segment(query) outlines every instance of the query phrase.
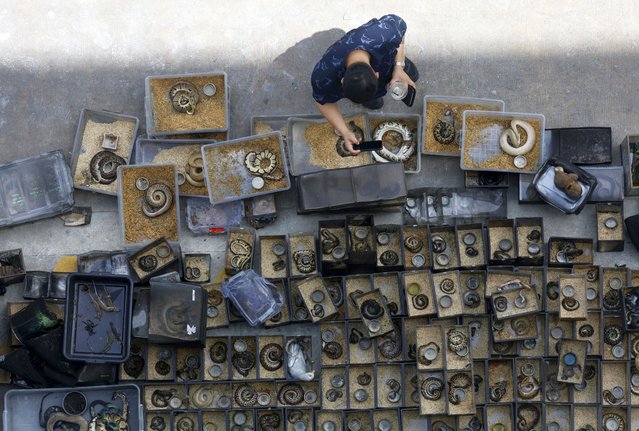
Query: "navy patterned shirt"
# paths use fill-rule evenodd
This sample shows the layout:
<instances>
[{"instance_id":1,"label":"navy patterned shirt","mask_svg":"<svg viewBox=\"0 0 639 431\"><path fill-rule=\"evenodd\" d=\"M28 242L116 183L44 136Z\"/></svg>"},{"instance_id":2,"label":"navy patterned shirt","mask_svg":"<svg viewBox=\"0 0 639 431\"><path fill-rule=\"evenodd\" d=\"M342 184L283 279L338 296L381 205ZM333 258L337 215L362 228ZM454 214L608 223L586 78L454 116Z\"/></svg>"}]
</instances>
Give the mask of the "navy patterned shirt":
<instances>
[{"instance_id":1,"label":"navy patterned shirt","mask_svg":"<svg viewBox=\"0 0 639 431\"><path fill-rule=\"evenodd\" d=\"M370 63L374 71L379 72L378 89L376 98L386 94L387 86L392 76L397 49L401 43L407 28L405 21L398 16L390 14L377 19L373 19L361 26L348 32L339 40L329 47L324 55L314 68L311 78L314 99L321 104L336 102L344 97L341 80L346 70L345 61L348 54L354 50L364 50L370 54Z\"/></svg>"}]
</instances>

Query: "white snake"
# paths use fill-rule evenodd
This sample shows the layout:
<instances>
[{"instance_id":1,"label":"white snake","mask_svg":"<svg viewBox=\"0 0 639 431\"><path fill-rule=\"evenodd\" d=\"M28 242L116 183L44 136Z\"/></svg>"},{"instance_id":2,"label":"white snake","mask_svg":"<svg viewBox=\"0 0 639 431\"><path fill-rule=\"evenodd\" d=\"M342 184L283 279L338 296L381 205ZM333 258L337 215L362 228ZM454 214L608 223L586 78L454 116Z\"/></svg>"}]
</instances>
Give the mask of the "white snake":
<instances>
[{"instance_id":1,"label":"white snake","mask_svg":"<svg viewBox=\"0 0 639 431\"><path fill-rule=\"evenodd\" d=\"M509 128L505 129L500 136L499 143L502 151L512 156L516 156L523 155L529 152L533 149L535 142L535 133L534 129L530 123L520 120L512 120ZM521 127L526 132L527 136L526 142L521 146L521 137L517 127ZM512 143L509 143L509 138Z\"/></svg>"},{"instance_id":2,"label":"white snake","mask_svg":"<svg viewBox=\"0 0 639 431\"><path fill-rule=\"evenodd\" d=\"M409 159L416 149L416 144L413 139L413 135L409 129L404 124L389 121L381 124L375 129L373 140L383 140L383 137L387 132L394 131L401 135L404 143L396 154L383 147L381 150L371 152L376 161L381 163L392 162L403 162Z\"/></svg>"}]
</instances>

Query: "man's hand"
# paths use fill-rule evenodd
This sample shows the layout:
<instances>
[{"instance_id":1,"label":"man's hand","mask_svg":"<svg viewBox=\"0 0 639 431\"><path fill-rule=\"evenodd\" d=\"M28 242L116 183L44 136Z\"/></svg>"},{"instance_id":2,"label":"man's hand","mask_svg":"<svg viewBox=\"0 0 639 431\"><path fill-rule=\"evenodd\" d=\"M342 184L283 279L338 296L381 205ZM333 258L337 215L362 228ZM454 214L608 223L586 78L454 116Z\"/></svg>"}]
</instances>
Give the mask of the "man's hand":
<instances>
[{"instance_id":1,"label":"man's hand","mask_svg":"<svg viewBox=\"0 0 639 431\"><path fill-rule=\"evenodd\" d=\"M353 147L354 144L359 144L359 141L354 133L349 129L347 133L345 135L342 131L342 135L344 140L344 146L349 153L354 156L359 154L362 151L358 150L355 150Z\"/></svg>"},{"instance_id":2,"label":"man's hand","mask_svg":"<svg viewBox=\"0 0 639 431\"><path fill-rule=\"evenodd\" d=\"M354 150L352 145L360 143L353 132L349 129L344 120L336 103L327 103L323 105L316 102L316 104L320 112L335 129L340 132L344 139L344 146L350 154L355 155L359 154L360 150Z\"/></svg>"},{"instance_id":3,"label":"man's hand","mask_svg":"<svg viewBox=\"0 0 639 431\"><path fill-rule=\"evenodd\" d=\"M392 83L398 81L405 83L405 84L410 85L414 88L416 88L416 86L415 82L411 80L411 79L402 67L396 66L395 66L393 71L392 76L390 83Z\"/></svg>"}]
</instances>

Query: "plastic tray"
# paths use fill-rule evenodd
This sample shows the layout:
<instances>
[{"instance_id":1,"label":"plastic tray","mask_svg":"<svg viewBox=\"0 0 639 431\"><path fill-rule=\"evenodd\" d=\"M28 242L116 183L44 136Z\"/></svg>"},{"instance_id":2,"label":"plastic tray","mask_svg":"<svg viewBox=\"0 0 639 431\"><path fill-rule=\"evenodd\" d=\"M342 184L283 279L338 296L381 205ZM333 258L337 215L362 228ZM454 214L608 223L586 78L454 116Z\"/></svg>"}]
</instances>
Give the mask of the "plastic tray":
<instances>
[{"instance_id":1,"label":"plastic tray","mask_svg":"<svg viewBox=\"0 0 639 431\"><path fill-rule=\"evenodd\" d=\"M595 177L597 181L597 186L593 191L587 203L606 202L618 202L624 200L624 171L622 166L581 166L582 169ZM532 174L519 175L519 203L545 203L532 185L534 177Z\"/></svg>"},{"instance_id":2,"label":"plastic tray","mask_svg":"<svg viewBox=\"0 0 639 431\"><path fill-rule=\"evenodd\" d=\"M257 115L251 117L251 134L253 135L263 133L267 133L267 131L261 131L257 130L257 123L260 122L271 128L271 131L284 131L283 136L284 138L288 125L289 118L297 118L318 120L323 118L323 115L313 114L291 114L289 115Z\"/></svg>"},{"instance_id":3,"label":"plastic tray","mask_svg":"<svg viewBox=\"0 0 639 431\"><path fill-rule=\"evenodd\" d=\"M551 157L537 173L534 178L532 184L537 191L540 197L552 206L567 214L578 214L586 204L597 185L597 180L594 176L572 164L552 158ZM582 188L582 195L576 200L571 199L562 191L557 188L554 183L555 175L554 167L561 166L568 173L576 173L579 177L578 181Z\"/></svg>"},{"instance_id":4,"label":"plastic tray","mask_svg":"<svg viewBox=\"0 0 639 431\"><path fill-rule=\"evenodd\" d=\"M330 169L329 168L310 164L310 156L309 145L304 136L306 127L315 124L322 124L328 122L324 119L314 119L291 117L288 121L286 142L290 161L291 175L296 176ZM368 122L367 114L355 114L345 117L348 118L364 115L364 136L366 140L370 140L370 132ZM365 157L366 161L365 165L374 163L370 154L364 154L356 157ZM333 153L324 156L341 158L335 150ZM343 167L352 167L361 166L360 164L344 165ZM335 134L335 143L338 138Z\"/></svg>"},{"instance_id":5,"label":"plastic tray","mask_svg":"<svg viewBox=\"0 0 639 431\"><path fill-rule=\"evenodd\" d=\"M75 273L69 275L67 279L67 292L65 316L64 347L63 354L69 360L96 363L114 363L126 361L130 353L131 323L133 283L129 277ZM105 302L109 296L113 305L120 311L109 312L103 309L98 312L93 300L98 294ZM84 328L90 320L95 324L92 335ZM109 346L109 338L114 341Z\"/></svg>"},{"instance_id":6,"label":"plastic tray","mask_svg":"<svg viewBox=\"0 0 639 431\"><path fill-rule=\"evenodd\" d=\"M147 133L149 137L189 134L194 133L204 133L222 131L226 131L230 128L229 89L227 74L221 71L213 71L211 72L168 75L148 76L145 80L145 101L146 123ZM156 124L154 118L154 111L153 106L154 102L151 90L151 81L155 79L176 79L176 84L182 78L208 77L214 77L223 76L224 80L224 90L225 126L216 128L189 129L173 130L156 130ZM200 98L205 97L201 91L200 92ZM218 93L211 97L220 97ZM167 94L167 103L171 103L170 102Z\"/></svg>"},{"instance_id":7,"label":"plastic tray","mask_svg":"<svg viewBox=\"0 0 639 431\"><path fill-rule=\"evenodd\" d=\"M303 175L297 180L298 202L298 213L349 208L359 208L369 206L398 206L403 204L407 195L403 165L399 163L384 163L357 167L329 170Z\"/></svg>"},{"instance_id":8,"label":"plastic tray","mask_svg":"<svg viewBox=\"0 0 639 431\"><path fill-rule=\"evenodd\" d=\"M462 97L431 95L425 95L424 98L423 119L421 132L421 141L422 145L420 148L423 154L429 155L448 156L460 157L460 152L444 152L426 151L426 138L428 133L432 133L432 130L427 126L428 103L442 103L450 105L484 105L493 112L503 112L505 104L503 100L482 98ZM458 127L462 127L461 123Z\"/></svg>"},{"instance_id":9,"label":"plastic tray","mask_svg":"<svg viewBox=\"0 0 639 431\"><path fill-rule=\"evenodd\" d=\"M288 172L288 168L281 134L279 131L260 135L256 135L202 146L202 152L204 163L205 177L211 203L216 204L238 200L288 190L291 186ZM251 182L256 177L250 174L244 163L245 156L250 151L260 151L260 148L253 145L254 141L270 137L277 137L280 157L277 169L282 169L285 182L285 186L268 190L264 190L266 186L261 190L257 190L252 187ZM241 191L237 192L219 182L220 178L234 178L238 183ZM208 154L227 162L226 164L218 163L211 165L207 162ZM223 149L229 151L225 154L220 153Z\"/></svg>"},{"instance_id":10,"label":"plastic tray","mask_svg":"<svg viewBox=\"0 0 639 431\"><path fill-rule=\"evenodd\" d=\"M136 164L157 164L166 163L166 161L162 162L154 163L154 159L160 151L188 145L199 146L198 151L201 150L201 146L217 142L218 141L205 139L199 140L163 139L145 139L139 138L136 143ZM176 164L178 173L178 177L185 174L185 168L188 163L188 159L192 151L185 151L179 156L175 156L171 162ZM180 196L191 197L206 197L208 194L206 187L198 187L200 193L184 193L180 191ZM179 186L182 190L184 185L188 185L187 181L181 186Z\"/></svg>"},{"instance_id":11,"label":"plastic tray","mask_svg":"<svg viewBox=\"0 0 639 431\"><path fill-rule=\"evenodd\" d=\"M226 233L229 228L240 226L244 212L244 205L240 200L222 204L212 205L209 201L198 198L188 198L186 205L187 228L192 232L199 235L209 234L213 235Z\"/></svg>"},{"instance_id":12,"label":"plastic tray","mask_svg":"<svg viewBox=\"0 0 639 431\"><path fill-rule=\"evenodd\" d=\"M162 232L158 232L156 237L148 238L142 238L138 241L127 241L125 233L125 211L123 197L123 186L122 181L119 181L118 194L118 208L120 221L121 235L122 240L126 247L132 247L141 246L148 242L164 236L170 242L175 242L179 240L181 228L179 205L179 193L174 192L178 190L177 171L175 164L165 164L161 165L152 165L155 167L168 167L173 168L174 180L168 186L172 186L173 196L173 202L172 207L164 214L155 219L148 220L157 220L164 217L170 212L174 212L176 219L176 227L177 225L176 237L169 237ZM142 170L150 165L132 165L130 166L120 166L118 169L118 178L121 179L123 171L129 169ZM145 217L140 208L139 213L139 217ZM152 184L153 178L148 178ZM133 189L137 190L133 184Z\"/></svg>"},{"instance_id":13,"label":"plastic tray","mask_svg":"<svg viewBox=\"0 0 639 431\"><path fill-rule=\"evenodd\" d=\"M61 150L54 151L0 165L0 227L11 226L58 215L70 211L74 204L71 174Z\"/></svg>"},{"instance_id":14,"label":"plastic tray","mask_svg":"<svg viewBox=\"0 0 639 431\"><path fill-rule=\"evenodd\" d=\"M416 114L388 114L370 113L368 116L368 124L371 135L371 139L373 139L374 130L371 126L371 121L374 120L397 121L416 121L415 135L416 145L413 155L410 157L415 159L416 163L416 167L413 169L406 169L406 163L404 163L406 174L415 174L420 172L421 168L421 154L420 149L423 148L423 139L424 135L421 133L422 129L422 119L420 115Z\"/></svg>"},{"instance_id":15,"label":"plastic tray","mask_svg":"<svg viewBox=\"0 0 639 431\"><path fill-rule=\"evenodd\" d=\"M523 173L534 173L544 164L551 155L545 145L545 117L541 114L505 112L477 111L464 111L463 116L463 124L461 142L462 142L461 153L460 166L462 170L485 171ZM535 144L540 146L539 159L535 165L531 163L524 168L518 169L513 164L512 168L482 168L474 166L466 166L465 148L466 144L466 130L467 120L471 117L485 117L509 120L519 119L529 121L538 121L540 124L540 131ZM488 159L503 154L499 144L499 139L501 134L504 130L502 126L498 126L489 131L486 130L488 134L483 140L481 144L473 148L477 158L484 159Z\"/></svg>"},{"instance_id":16,"label":"plastic tray","mask_svg":"<svg viewBox=\"0 0 639 431\"><path fill-rule=\"evenodd\" d=\"M136 137L139 127L139 120L137 117L105 111L96 111L87 109L83 109L80 116L78 127L75 134L74 145L71 157L71 171L73 180L74 188L115 196L117 193L117 187L118 179L108 185L100 185L113 190L111 191L96 187L97 183L94 181L88 185L76 184L75 179L79 158L87 152L87 149L83 147L83 137L88 121L105 124L111 124L120 121L128 121L134 124L131 140L126 142L120 142L118 139L118 145L114 153L125 159L128 165L130 163ZM96 150L89 155L91 157L98 152L105 150L99 145Z\"/></svg>"},{"instance_id":17,"label":"plastic tray","mask_svg":"<svg viewBox=\"0 0 639 431\"><path fill-rule=\"evenodd\" d=\"M114 403L119 406L123 406L120 399L113 400L113 393L120 391L125 395L128 403L128 410L127 421L130 431L143 431L142 413L143 409L140 400L140 389L134 385L115 385L113 386L102 386L75 388L35 389L14 389L7 392L4 397L3 430L38 430L47 429L39 425L39 409L43 412L52 406L62 406L63 397L69 392L78 391L84 394L89 405L95 401L102 401L106 403ZM91 418L88 407L82 415L88 422Z\"/></svg>"}]
</instances>

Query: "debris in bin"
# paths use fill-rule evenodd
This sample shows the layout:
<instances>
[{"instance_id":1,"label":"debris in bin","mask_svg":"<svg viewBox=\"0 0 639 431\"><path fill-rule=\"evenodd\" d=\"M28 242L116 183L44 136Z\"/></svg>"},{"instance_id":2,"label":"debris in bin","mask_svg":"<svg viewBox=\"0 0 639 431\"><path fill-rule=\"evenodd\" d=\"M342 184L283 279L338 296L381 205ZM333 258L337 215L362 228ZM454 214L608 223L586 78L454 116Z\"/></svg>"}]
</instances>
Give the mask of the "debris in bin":
<instances>
[{"instance_id":1,"label":"debris in bin","mask_svg":"<svg viewBox=\"0 0 639 431\"><path fill-rule=\"evenodd\" d=\"M81 226L85 225L90 224L91 221L92 211L91 207L81 207L75 206L70 213L59 216L64 221L64 225L70 227Z\"/></svg>"},{"instance_id":2,"label":"debris in bin","mask_svg":"<svg viewBox=\"0 0 639 431\"><path fill-rule=\"evenodd\" d=\"M307 354L302 345L291 339L286 346L288 357L287 365L289 374L296 380L309 381L313 380L315 377L315 372L312 368L307 359Z\"/></svg>"}]
</instances>

